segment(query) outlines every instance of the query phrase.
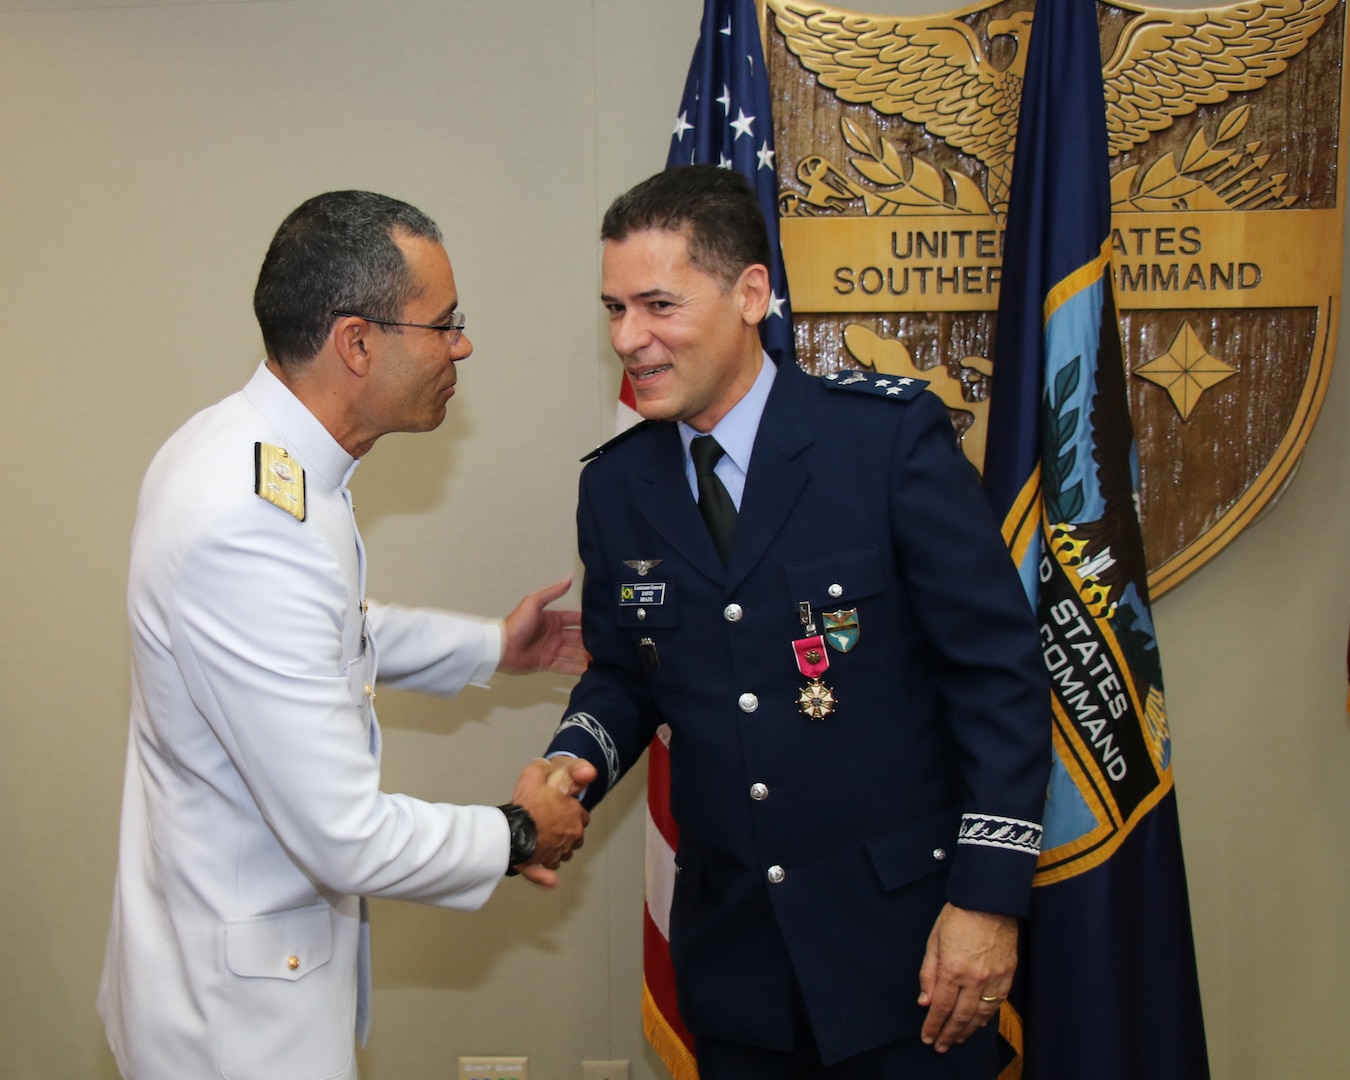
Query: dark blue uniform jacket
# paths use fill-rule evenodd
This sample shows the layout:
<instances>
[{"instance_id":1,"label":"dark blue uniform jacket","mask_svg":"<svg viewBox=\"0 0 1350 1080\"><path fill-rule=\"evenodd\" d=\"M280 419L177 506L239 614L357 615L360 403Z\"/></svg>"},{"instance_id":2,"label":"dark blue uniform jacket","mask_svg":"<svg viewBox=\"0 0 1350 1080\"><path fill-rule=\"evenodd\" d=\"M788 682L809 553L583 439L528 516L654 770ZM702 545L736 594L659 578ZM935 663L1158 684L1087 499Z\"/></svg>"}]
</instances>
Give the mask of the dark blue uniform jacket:
<instances>
[{"instance_id":1,"label":"dark blue uniform jacket","mask_svg":"<svg viewBox=\"0 0 1350 1080\"><path fill-rule=\"evenodd\" d=\"M662 722L670 726L671 804L680 834L670 936L682 1017L695 1034L785 1050L791 1045L793 976L798 983L825 1062L918 1033L924 1013L915 1003L926 939L943 904L1021 915L1028 903L1050 763L1049 692L1030 608L975 474L957 447L947 409L916 382L885 398L872 379L842 388L788 366L779 369L758 430L729 564L722 565L688 487L676 425L659 422L618 440L582 471L578 517L585 644L593 657L550 748L584 756L600 769L584 801L593 806L638 758ZM802 603L809 603L820 632L823 613L856 612L857 641L846 651L826 645L830 666L821 679L837 699L833 714L814 720L798 709L804 678L794 655Z\"/></svg>"}]
</instances>

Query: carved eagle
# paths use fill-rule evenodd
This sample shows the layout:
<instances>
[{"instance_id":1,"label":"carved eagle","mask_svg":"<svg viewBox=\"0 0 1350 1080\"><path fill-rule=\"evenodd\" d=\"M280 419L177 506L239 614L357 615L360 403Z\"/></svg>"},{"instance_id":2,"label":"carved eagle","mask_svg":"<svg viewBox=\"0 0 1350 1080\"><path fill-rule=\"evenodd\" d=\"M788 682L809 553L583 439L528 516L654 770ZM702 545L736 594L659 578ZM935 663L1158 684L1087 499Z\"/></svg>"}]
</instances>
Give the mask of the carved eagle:
<instances>
[{"instance_id":1,"label":"carved eagle","mask_svg":"<svg viewBox=\"0 0 1350 1080\"><path fill-rule=\"evenodd\" d=\"M988 202L998 210L1006 205L1032 11L987 22L984 37L1013 36L1016 50L1005 67L996 67L987 57L982 36L954 15L900 17L876 16L779 0L766 0L789 48L822 84L846 102L869 105L885 115L899 115L982 162L988 170ZM1202 105L1221 102L1234 92L1260 88L1304 48L1338 0L1254 0L1222 7L1182 10L1113 5L1133 14L1102 67L1110 153L1119 154Z\"/></svg>"}]
</instances>

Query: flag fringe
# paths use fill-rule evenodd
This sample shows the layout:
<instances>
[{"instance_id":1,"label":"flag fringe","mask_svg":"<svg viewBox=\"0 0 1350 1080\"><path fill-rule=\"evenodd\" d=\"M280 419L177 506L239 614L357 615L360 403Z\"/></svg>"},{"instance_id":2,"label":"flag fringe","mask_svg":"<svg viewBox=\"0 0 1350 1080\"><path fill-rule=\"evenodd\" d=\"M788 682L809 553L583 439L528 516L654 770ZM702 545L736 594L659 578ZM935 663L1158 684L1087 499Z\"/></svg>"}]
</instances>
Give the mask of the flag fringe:
<instances>
[{"instance_id":1,"label":"flag fringe","mask_svg":"<svg viewBox=\"0 0 1350 1080\"><path fill-rule=\"evenodd\" d=\"M1023 1072L1023 1029L1021 1016L1011 1004L1006 1001L1000 1006L999 1025L999 1035L1013 1052L1014 1056L1001 1070L998 1080L1022 1080Z\"/></svg>"},{"instance_id":2,"label":"flag fringe","mask_svg":"<svg viewBox=\"0 0 1350 1080\"><path fill-rule=\"evenodd\" d=\"M642 998L643 1031L646 1037L663 1061L674 1080L698 1080L698 1068L693 1054L673 1028L653 997L644 976Z\"/></svg>"}]
</instances>

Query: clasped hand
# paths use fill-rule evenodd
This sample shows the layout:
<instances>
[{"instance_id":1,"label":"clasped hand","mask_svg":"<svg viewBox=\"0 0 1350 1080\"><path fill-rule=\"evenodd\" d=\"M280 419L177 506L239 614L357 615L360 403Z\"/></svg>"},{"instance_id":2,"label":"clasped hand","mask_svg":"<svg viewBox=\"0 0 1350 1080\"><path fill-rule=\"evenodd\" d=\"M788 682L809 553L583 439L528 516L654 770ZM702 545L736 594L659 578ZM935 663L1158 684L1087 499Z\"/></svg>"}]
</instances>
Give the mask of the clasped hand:
<instances>
[{"instance_id":1,"label":"clasped hand","mask_svg":"<svg viewBox=\"0 0 1350 1080\"><path fill-rule=\"evenodd\" d=\"M561 756L550 760L536 759L525 767L517 781L511 800L530 812L537 828L537 843L534 855L528 862L517 867L523 877L540 886L551 888L558 883L556 870L584 843L584 831L590 817L577 797L597 776L595 767L583 759Z\"/></svg>"}]
</instances>

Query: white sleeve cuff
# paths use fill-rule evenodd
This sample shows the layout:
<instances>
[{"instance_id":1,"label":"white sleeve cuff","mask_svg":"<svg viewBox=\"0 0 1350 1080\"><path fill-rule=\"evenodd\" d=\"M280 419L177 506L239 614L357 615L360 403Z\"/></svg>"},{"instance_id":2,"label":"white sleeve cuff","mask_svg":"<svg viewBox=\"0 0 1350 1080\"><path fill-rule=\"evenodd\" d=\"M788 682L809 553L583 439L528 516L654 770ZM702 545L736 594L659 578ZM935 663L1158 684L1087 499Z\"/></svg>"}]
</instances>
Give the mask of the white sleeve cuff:
<instances>
[{"instance_id":1,"label":"white sleeve cuff","mask_svg":"<svg viewBox=\"0 0 1350 1080\"><path fill-rule=\"evenodd\" d=\"M468 681L473 686L488 687L501 659L504 634L504 623L500 620L484 624L484 644L482 658Z\"/></svg>"}]
</instances>

